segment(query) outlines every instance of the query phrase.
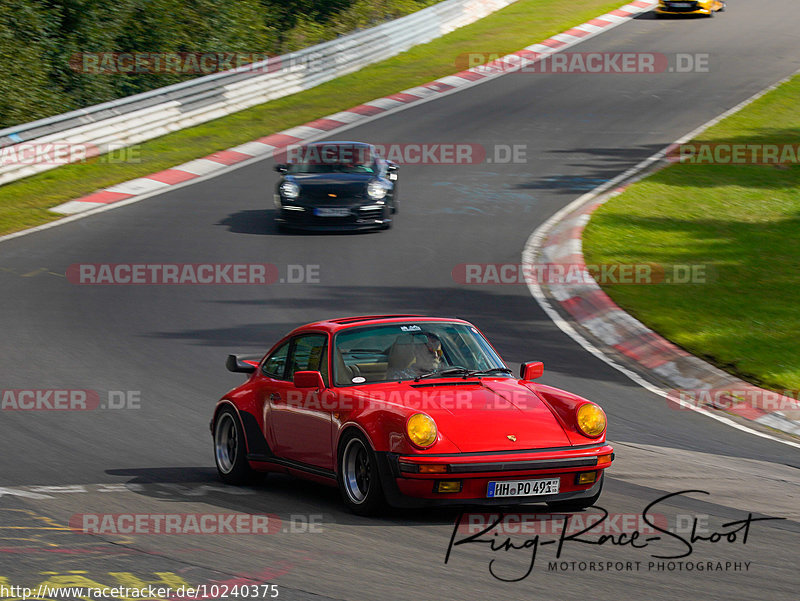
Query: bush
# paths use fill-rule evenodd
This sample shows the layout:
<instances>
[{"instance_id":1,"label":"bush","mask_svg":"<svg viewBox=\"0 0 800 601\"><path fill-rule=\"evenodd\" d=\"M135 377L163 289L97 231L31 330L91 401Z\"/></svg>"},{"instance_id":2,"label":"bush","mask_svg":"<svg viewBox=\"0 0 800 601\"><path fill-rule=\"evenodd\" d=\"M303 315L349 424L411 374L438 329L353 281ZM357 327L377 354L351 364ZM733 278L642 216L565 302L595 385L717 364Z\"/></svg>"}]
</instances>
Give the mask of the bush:
<instances>
[{"instance_id":1,"label":"bush","mask_svg":"<svg viewBox=\"0 0 800 601\"><path fill-rule=\"evenodd\" d=\"M81 53L119 52L208 52L278 54L302 48L424 8L439 0L242 0L224 3L212 0L4 0L0 6L0 128L7 127L161 87L196 77L192 74L164 73L83 73L74 58Z\"/></svg>"}]
</instances>

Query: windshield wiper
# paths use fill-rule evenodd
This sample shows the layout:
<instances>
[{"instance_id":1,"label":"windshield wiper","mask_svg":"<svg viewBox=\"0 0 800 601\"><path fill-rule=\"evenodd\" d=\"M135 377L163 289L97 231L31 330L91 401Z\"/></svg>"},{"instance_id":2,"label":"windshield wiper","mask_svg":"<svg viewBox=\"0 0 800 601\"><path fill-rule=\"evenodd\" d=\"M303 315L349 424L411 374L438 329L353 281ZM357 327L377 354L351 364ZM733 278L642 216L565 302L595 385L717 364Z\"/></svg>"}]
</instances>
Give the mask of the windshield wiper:
<instances>
[{"instance_id":1,"label":"windshield wiper","mask_svg":"<svg viewBox=\"0 0 800 601\"><path fill-rule=\"evenodd\" d=\"M420 375L414 378L414 381L417 382L422 379L433 377L445 377L453 375L463 375L471 373L469 369L459 366L455 366L439 371L435 371L425 374Z\"/></svg>"},{"instance_id":2,"label":"windshield wiper","mask_svg":"<svg viewBox=\"0 0 800 601\"><path fill-rule=\"evenodd\" d=\"M500 367L483 370L470 370L460 366L456 366L440 371L436 371L418 376L414 379L415 382L425 378L438 377L445 377L455 375L459 375L466 379L470 377L481 375L489 375L497 373L503 373L514 374L511 369L504 367Z\"/></svg>"},{"instance_id":3,"label":"windshield wiper","mask_svg":"<svg viewBox=\"0 0 800 601\"><path fill-rule=\"evenodd\" d=\"M465 375L465 377L469 376L482 375L489 375L499 373L506 373L514 375L511 369L504 367L498 367L485 370L474 370Z\"/></svg>"}]
</instances>

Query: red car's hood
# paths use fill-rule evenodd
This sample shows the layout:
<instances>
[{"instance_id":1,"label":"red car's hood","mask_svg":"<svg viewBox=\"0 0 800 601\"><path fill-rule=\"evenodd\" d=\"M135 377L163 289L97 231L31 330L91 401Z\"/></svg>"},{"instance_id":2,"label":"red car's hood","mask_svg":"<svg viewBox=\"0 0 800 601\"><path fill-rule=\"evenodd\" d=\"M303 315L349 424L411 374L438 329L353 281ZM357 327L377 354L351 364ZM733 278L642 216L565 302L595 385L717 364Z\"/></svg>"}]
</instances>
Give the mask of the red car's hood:
<instances>
[{"instance_id":1,"label":"red car's hood","mask_svg":"<svg viewBox=\"0 0 800 601\"><path fill-rule=\"evenodd\" d=\"M489 379L474 383L455 380L452 384L440 381L410 385L404 396L411 402L404 404L417 408L431 416L436 422L440 432L463 452L501 451L566 446L570 446L570 441L562 427L546 404L531 390L515 381Z\"/></svg>"}]
</instances>

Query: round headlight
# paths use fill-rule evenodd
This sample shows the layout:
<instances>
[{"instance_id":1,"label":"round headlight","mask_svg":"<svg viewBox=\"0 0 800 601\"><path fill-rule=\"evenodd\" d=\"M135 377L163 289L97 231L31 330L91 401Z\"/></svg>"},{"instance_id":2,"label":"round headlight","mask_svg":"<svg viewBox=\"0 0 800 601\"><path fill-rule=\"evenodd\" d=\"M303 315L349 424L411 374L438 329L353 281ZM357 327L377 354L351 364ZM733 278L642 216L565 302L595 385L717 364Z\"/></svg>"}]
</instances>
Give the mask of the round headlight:
<instances>
[{"instance_id":1,"label":"round headlight","mask_svg":"<svg viewBox=\"0 0 800 601\"><path fill-rule=\"evenodd\" d=\"M281 183L280 190L284 197L288 199L294 199L298 197L300 193L300 187L296 183L289 181Z\"/></svg>"},{"instance_id":2,"label":"round headlight","mask_svg":"<svg viewBox=\"0 0 800 601\"><path fill-rule=\"evenodd\" d=\"M580 430L587 436L593 438L599 437L605 430L607 421L605 414L601 408L593 403L585 403L578 408L576 418L577 424Z\"/></svg>"},{"instance_id":3,"label":"round headlight","mask_svg":"<svg viewBox=\"0 0 800 601\"><path fill-rule=\"evenodd\" d=\"M407 433L410 440L413 444L419 447L429 447L436 441L437 435L437 428L433 419L427 415L422 413L418 413L411 416L407 422Z\"/></svg>"},{"instance_id":4,"label":"round headlight","mask_svg":"<svg viewBox=\"0 0 800 601\"><path fill-rule=\"evenodd\" d=\"M367 187L367 194L371 200L378 200L382 199L386 196L387 192L386 188L378 181L371 181Z\"/></svg>"}]
</instances>

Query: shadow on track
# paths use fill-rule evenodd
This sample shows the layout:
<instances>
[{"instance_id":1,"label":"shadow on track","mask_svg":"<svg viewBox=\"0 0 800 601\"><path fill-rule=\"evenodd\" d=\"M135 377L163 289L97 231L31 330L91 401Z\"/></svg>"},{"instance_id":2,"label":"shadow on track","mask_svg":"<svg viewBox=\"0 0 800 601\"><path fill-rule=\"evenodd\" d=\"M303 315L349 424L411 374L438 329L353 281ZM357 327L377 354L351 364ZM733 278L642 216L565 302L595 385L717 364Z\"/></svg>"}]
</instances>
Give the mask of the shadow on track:
<instances>
[{"instance_id":1,"label":"shadow on track","mask_svg":"<svg viewBox=\"0 0 800 601\"><path fill-rule=\"evenodd\" d=\"M314 231L297 230L278 226L275 221L275 211L268 209L259 209L255 210L245 210L233 213L219 221L217 225L226 226L229 232L239 234L280 236L284 235L295 236L322 236L363 234L380 232L376 229L368 230Z\"/></svg>"}]
</instances>

